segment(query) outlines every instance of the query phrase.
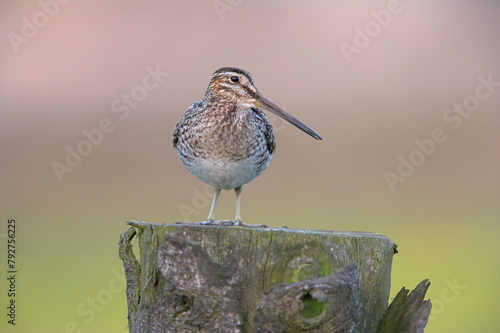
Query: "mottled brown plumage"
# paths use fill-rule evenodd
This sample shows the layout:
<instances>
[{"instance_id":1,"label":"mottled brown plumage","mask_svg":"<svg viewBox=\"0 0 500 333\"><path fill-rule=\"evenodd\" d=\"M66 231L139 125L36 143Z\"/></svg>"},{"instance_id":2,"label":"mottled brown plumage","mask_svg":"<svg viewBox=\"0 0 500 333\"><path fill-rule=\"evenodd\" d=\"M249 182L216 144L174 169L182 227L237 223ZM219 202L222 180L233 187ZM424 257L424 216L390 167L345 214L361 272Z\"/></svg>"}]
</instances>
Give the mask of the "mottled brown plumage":
<instances>
[{"instance_id":1,"label":"mottled brown plumage","mask_svg":"<svg viewBox=\"0 0 500 333\"><path fill-rule=\"evenodd\" d=\"M322 139L317 133L276 105L257 91L250 73L240 69L226 67L216 71L213 75L203 99L190 107L176 126L173 136L173 143L184 166L193 174L206 183L214 187L215 192L211 210L207 220L201 223L210 224L215 223L215 210L217 199L222 189L226 190L235 189L237 196L237 205L235 221L219 221L218 224L244 225L241 220L240 213L240 201L241 187L261 174L271 161L276 145L272 126L260 108L268 110L278 115L310 135L317 139Z\"/></svg>"}]
</instances>

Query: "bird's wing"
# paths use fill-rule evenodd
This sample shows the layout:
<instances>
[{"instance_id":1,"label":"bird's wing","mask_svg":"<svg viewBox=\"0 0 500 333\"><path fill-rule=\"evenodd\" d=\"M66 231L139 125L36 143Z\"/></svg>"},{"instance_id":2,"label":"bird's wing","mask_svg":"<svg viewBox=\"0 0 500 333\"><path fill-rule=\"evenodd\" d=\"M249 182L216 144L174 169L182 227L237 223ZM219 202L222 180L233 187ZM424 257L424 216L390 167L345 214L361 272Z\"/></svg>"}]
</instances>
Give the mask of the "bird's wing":
<instances>
[{"instance_id":1,"label":"bird's wing","mask_svg":"<svg viewBox=\"0 0 500 333\"><path fill-rule=\"evenodd\" d=\"M200 100L199 102L195 103L186 110L183 117L177 124L174 131L173 136L173 147L176 148L179 140L180 135L182 135L182 130L184 126L184 122L189 121L193 118L192 117L191 115L201 102Z\"/></svg>"}]
</instances>

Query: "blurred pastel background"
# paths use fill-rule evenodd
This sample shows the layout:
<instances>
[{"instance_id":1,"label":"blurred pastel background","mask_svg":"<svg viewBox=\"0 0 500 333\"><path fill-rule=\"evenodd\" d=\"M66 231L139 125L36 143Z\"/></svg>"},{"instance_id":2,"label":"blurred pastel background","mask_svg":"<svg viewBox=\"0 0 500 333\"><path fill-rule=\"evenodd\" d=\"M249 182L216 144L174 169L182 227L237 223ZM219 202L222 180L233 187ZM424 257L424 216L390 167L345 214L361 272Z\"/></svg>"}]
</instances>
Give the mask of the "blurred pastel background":
<instances>
[{"instance_id":1,"label":"blurred pastel background","mask_svg":"<svg viewBox=\"0 0 500 333\"><path fill-rule=\"evenodd\" d=\"M500 148L500 2L492 1L131 1L40 1L1 1L0 6L0 218L0 332L127 332L126 305L117 241L131 219L153 222L202 221L208 213L211 190L183 168L170 141L174 127L188 106L201 98L213 71L224 66L242 67L251 73L260 91L320 133L324 141L317 141L272 116L277 134L277 154L266 172L243 189L242 215L245 222L302 228L367 231L385 234L398 244L400 253L393 258L392 298L402 286L413 289L424 278L432 280L428 296L435 305L426 332L500 332ZM6 236L8 218L17 220L17 325L7 325ZM222 192L216 216L221 219L234 218L234 192ZM82 158L66 162L69 149L84 151ZM436 128L441 132L441 142L429 143ZM415 141L427 143L428 155L418 147ZM94 133L94 145L84 133ZM402 159L414 164L400 168Z\"/></svg>"}]
</instances>

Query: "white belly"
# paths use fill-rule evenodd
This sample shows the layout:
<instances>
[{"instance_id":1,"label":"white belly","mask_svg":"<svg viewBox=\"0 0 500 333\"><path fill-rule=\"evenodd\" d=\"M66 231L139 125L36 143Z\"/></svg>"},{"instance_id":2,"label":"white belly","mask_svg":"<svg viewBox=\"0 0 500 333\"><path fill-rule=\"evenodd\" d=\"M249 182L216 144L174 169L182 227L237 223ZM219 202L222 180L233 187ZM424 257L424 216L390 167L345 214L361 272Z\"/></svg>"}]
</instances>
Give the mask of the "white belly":
<instances>
[{"instance_id":1,"label":"white belly","mask_svg":"<svg viewBox=\"0 0 500 333\"><path fill-rule=\"evenodd\" d=\"M190 161L186 161L181 158L185 167L194 175L204 182L218 189L230 190L243 185L251 181L261 174L271 161L272 155L269 154L267 159L263 163L259 163L256 159L251 157L237 162L226 159L216 159L218 160L196 158Z\"/></svg>"}]
</instances>

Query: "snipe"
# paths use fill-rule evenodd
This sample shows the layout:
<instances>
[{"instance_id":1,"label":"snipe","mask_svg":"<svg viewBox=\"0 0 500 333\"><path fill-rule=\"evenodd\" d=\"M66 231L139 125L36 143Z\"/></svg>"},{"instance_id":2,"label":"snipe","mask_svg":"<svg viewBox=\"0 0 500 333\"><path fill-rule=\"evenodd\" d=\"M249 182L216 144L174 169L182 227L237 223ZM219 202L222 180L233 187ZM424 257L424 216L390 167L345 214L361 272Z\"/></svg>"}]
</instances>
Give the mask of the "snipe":
<instances>
[{"instance_id":1,"label":"snipe","mask_svg":"<svg viewBox=\"0 0 500 333\"><path fill-rule=\"evenodd\" d=\"M188 108L183 117L176 126L173 136L173 143L184 166L194 175L206 183L214 187L214 197L208 218L200 224L209 224L251 226L243 223L240 214L240 201L242 186L259 176L270 163L275 149L275 138L272 126L261 109L274 113L316 139L321 140L321 136L309 127L268 99L258 91L250 74L242 69L225 67L214 72L205 94L201 100ZM235 189L237 200L235 221L222 220L215 222L215 210L220 191Z\"/></svg>"}]
</instances>

